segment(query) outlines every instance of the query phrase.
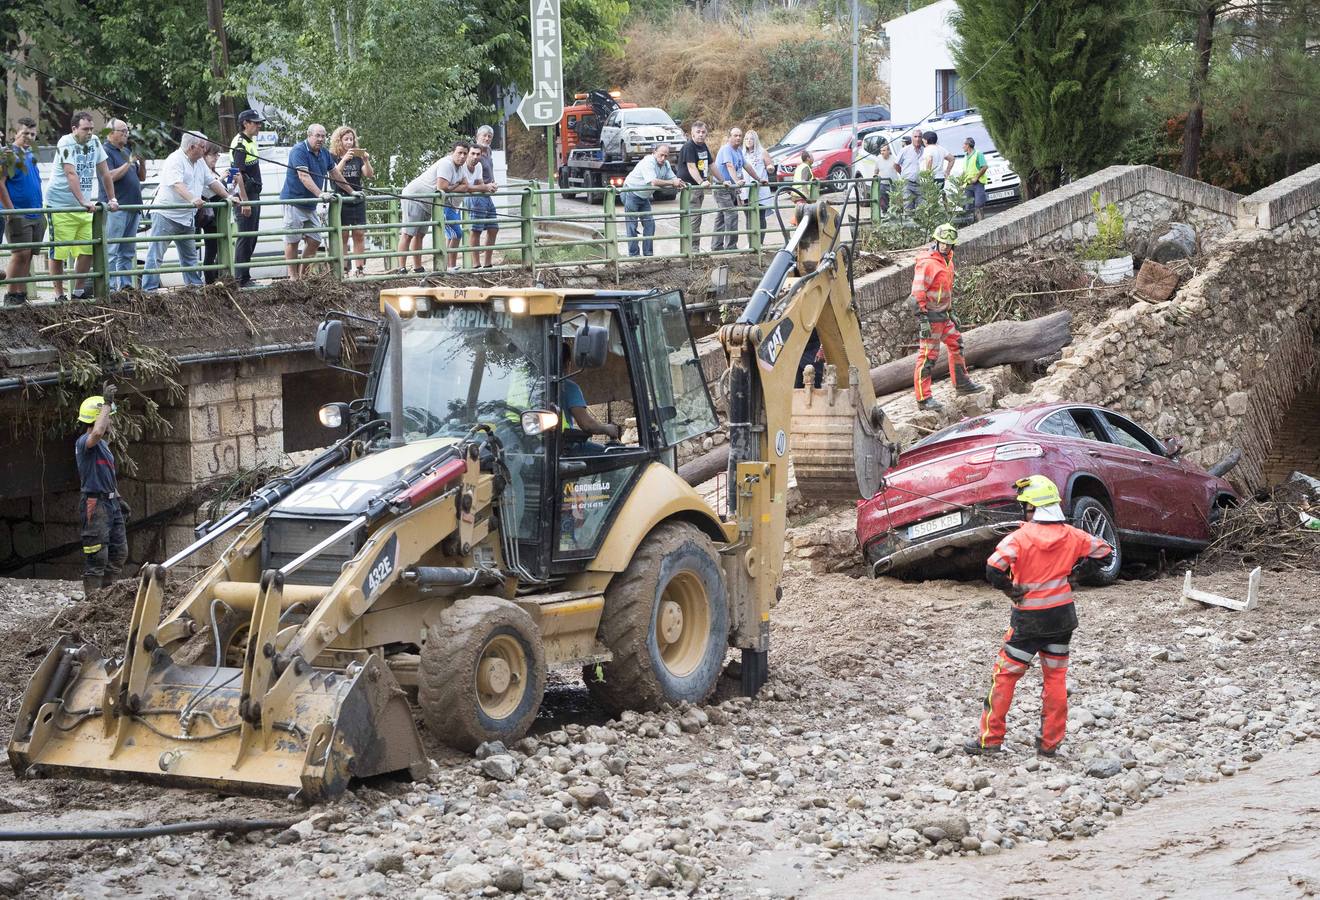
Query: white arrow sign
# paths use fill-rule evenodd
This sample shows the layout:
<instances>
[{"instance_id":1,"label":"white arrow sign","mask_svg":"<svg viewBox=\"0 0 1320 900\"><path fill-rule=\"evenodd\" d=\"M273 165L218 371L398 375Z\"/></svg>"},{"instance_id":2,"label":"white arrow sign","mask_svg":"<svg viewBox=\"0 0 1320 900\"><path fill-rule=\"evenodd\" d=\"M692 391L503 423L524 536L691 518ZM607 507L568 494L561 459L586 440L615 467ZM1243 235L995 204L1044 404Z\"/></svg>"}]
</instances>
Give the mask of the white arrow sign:
<instances>
[{"instance_id":1,"label":"white arrow sign","mask_svg":"<svg viewBox=\"0 0 1320 900\"><path fill-rule=\"evenodd\" d=\"M530 0L530 11L532 58L532 91L522 99L516 111L526 127L552 126L558 123L564 108L560 14L560 0Z\"/></svg>"}]
</instances>

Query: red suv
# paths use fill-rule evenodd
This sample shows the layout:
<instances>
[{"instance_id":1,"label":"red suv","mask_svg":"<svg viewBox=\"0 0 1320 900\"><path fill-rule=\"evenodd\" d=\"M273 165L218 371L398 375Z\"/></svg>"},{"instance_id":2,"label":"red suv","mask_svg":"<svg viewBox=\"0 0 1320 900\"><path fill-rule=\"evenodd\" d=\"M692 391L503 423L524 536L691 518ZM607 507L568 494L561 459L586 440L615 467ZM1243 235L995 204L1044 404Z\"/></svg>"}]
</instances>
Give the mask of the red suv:
<instances>
[{"instance_id":1,"label":"red suv","mask_svg":"<svg viewBox=\"0 0 1320 900\"><path fill-rule=\"evenodd\" d=\"M896 467L886 477L886 490L858 506L857 538L874 576L888 572L935 577L981 570L988 553L1001 536L1016 528L1022 518L1013 482L1032 474L1045 474L1059 486L1073 524L1103 538L1117 549L1112 563L1096 577L1100 583L1111 583L1118 575L1124 552L1134 556L1161 550L1195 552L1210 541L1209 524L1221 508L1239 501L1235 489L1223 478L1179 458L1182 444L1175 438L1164 444L1120 413L1093 406L1055 403L993 412L967 419L929 436L902 454Z\"/></svg>"},{"instance_id":2,"label":"red suv","mask_svg":"<svg viewBox=\"0 0 1320 900\"><path fill-rule=\"evenodd\" d=\"M812 169L814 177L823 183L824 190L842 190L852 176L854 156L851 123L845 127L834 128L818 135L807 147L813 158ZM790 153L774 158L775 168L772 180L783 182L793 181L795 171L801 163L801 148ZM859 122L859 140L865 137L864 131L872 130L886 123L880 122Z\"/></svg>"}]
</instances>

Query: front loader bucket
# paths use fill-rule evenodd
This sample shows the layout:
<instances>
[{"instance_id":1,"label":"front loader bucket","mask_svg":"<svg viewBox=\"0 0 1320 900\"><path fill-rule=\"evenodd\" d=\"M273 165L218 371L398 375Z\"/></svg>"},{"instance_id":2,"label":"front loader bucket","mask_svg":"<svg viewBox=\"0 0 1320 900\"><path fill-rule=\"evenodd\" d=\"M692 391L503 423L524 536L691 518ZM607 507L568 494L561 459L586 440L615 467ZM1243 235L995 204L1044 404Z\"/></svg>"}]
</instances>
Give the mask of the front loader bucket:
<instances>
[{"instance_id":1,"label":"front loader bucket","mask_svg":"<svg viewBox=\"0 0 1320 900\"><path fill-rule=\"evenodd\" d=\"M294 792L308 803L330 798L345 790L350 779L408 769L421 778L427 762L406 696L380 658L373 655L342 670L302 666L280 707L265 712L240 698L243 669L219 666L174 664L163 651L153 652L144 687L130 696L121 688L123 663L106 659L94 644L79 644L65 635L42 661L24 696L8 751L15 773L35 771L106 777L129 776L170 784L205 785L226 790Z\"/></svg>"},{"instance_id":2,"label":"front loader bucket","mask_svg":"<svg viewBox=\"0 0 1320 900\"><path fill-rule=\"evenodd\" d=\"M892 449L896 441L892 427L878 408L869 411L861 408L858 387L859 374L855 368L849 368L849 387L838 386L835 366L827 364L820 389L815 387L812 377L804 378L804 388L794 389L791 446L795 480L804 501L850 502L870 498L879 490L882 476L897 458ZM806 369L814 375L814 367Z\"/></svg>"}]
</instances>

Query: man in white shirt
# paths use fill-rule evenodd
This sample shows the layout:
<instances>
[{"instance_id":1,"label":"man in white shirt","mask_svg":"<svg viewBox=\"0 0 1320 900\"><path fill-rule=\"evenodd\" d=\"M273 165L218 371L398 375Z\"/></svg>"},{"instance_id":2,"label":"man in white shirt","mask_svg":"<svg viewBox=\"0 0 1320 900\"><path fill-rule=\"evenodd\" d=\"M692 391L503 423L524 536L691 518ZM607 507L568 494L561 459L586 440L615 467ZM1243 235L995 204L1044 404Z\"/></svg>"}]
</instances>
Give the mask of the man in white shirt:
<instances>
[{"instance_id":1,"label":"man in white shirt","mask_svg":"<svg viewBox=\"0 0 1320 900\"><path fill-rule=\"evenodd\" d=\"M933 131L926 131L923 136L923 149L921 163L921 171L931 171L936 181L942 185L952 168L954 161L954 156L949 150L938 144L938 134Z\"/></svg>"},{"instance_id":2,"label":"man in white shirt","mask_svg":"<svg viewBox=\"0 0 1320 900\"><path fill-rule=\"evenodd\" d=\"M205 203L202 194L208 187L216 196L234 202L234 198L202 161L206 148L211 142L203 135L193 132L184 132L178 149L166 157L159 174L159 186L153 199L151 238L165 237L173 240L152 241L148 254L145 274L141 282L144 292L160 289L160 275L149 271L161 267L168 242L176 246L181 267L195 267L198 263L197 238L195 220L196 211ZM186 285L199 286L203 284L203 275L196 271L184 271L183 276Z\"/></svg>"},{"instance_id":3,"label":"man in white shirt","mask_svg":"<svg viewBox=\"0 0 1320 900\"><path fill-rule=\"evenodd\" d=\"M903 147L898 156L897 164L899 168L899 172L904 181L905 195L905 208L910 210L915 208L919 195L919 175L922 158L922 133L920 129L914 129L910 138L910 143Z\"/></svg>"},{"instance_id":4,"label":"man in white shirt","mask_svg":"<svg viewBox=\"0 0 1320 900\"><path fill-rule=\"evenodd\" d=\"M433 194L471 193L472 181L464 174L471 144L466 140L458 140L453 143L451 153L437 161L410 182L403 190L403 226L398 251L401 255L402 266L391 274L407 274L407 255L412 252L414 264L413 273L424 274L421 252L426 235L437 221L436 212L442 211L446 241L450 248L458 248L462 238L461 213L464 198L446 196L434 199ZM447 267L456 271L458 254L452 251L448 256Z\"/></svg>"},{"instance_id":5,"label":"man in white shirt","mask_svg":"<svg viewBox=\"0 0 1320 900\"><path fill-rule=\"evenodd\" d=\"M655 188L672 187L681 191L687 183L678 177L668 162L669 144L657 144L655 150L637 163L624 182L623 196L626 219L626 230L630 239L628 245L630 256L653 256L653 236L655 232L655 223L652 214L652 199ZM637 238L639 221L643 235L640 251Z\"/></svg>"}]
</instances>

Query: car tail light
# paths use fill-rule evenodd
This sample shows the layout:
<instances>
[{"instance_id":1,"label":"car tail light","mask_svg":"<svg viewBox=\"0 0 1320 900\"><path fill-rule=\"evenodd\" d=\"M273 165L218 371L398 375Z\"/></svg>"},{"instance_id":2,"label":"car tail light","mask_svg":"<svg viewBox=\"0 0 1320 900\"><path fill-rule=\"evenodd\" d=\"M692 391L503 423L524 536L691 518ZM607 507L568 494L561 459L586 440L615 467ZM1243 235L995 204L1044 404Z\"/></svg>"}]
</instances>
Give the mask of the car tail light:
<instances>
[{"instance_id":1,"label":"car tail light","mask_svg":"<svg viewBox=\"0 0 1320 900\"><path fill-rule=\"evenodd\" d=\"M1039 457L1043 455L1043 448L1038 444L1027 442L1012 442L999 445L992 450L981 451L969 457L968 461L975 464L982 464L1028 458Z\"/></svg>"},{"instance_id":2,"label":"car tail light","mask_svg":"<svg viewBox=\"0 0 1320 900\"><path fill-rule=\"evenodd\" d=\"M625 178L617 176L613 176L615 177L611 177L610 182L611 186L618 188L623 186L625 182Z\"/></svg>"}]
</instances>

